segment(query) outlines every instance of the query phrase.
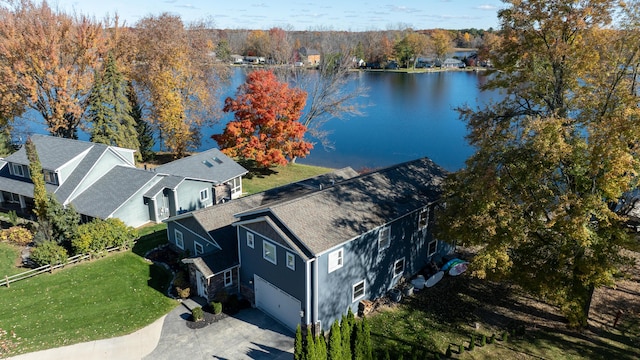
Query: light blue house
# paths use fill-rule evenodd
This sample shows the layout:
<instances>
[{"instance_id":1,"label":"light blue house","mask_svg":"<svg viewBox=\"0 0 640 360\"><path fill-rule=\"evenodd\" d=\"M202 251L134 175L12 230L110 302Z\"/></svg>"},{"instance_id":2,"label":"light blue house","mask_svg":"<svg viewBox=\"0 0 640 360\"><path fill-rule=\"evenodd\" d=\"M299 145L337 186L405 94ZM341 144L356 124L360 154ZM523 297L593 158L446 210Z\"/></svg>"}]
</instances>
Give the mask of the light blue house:
<instances>
[{"instance_id":1,"label":"light blue house","mask_svg":"<svg viewBox=\"0 0 640 360\"><path fill-rule=\"evenodd\" d=\"M193 256L182 261L189 265L193 283L199 295L212 299L217 291L223 290L239 294L292 330L300 323L326 329L350 308L356 313L360 300L372 300L383 296L404 277L410 277L426 266L430 260L437 260L451 248L432 237L430 226L434 207L440 196L440 185L446 172L426 157L359 176L348 170L309 180L315 182L314 186L299 185L299 190L288 194L285 188L236 200L214 208L201 210L170 219L168 223L169 241L180 248L192 250Z\"/></svg>"},{"instance_id":2,"label":"light blue house","mask_svg":"<svg viewBox=\"0 0 640 360\"><path fill-rule=\"evenodd\" d=\"M82 216L85 221L95 218L119 218L130 226L137 227L150 222L158 222L180 213L207 207L239 196L242 190L241 178L247 171L217 149L213 149L148 170L137 168L134 161L134 150L94 143L42 135L31 135L39 156L47 189L65 206L71 204ZM33 207L33 187L26 151L23 147L0 162L0 206L5 209L15 210L29 216Z\"/></svg>"}]
</instances>

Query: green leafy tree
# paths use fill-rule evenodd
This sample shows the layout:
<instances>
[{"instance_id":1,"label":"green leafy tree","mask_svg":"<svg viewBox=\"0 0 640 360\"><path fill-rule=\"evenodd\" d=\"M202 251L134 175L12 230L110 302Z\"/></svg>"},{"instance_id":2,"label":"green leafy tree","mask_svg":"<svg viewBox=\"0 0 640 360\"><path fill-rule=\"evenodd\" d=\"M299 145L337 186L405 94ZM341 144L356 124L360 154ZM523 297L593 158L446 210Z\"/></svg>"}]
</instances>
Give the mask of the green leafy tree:
<instances>
[{"instance_id":1,"label":"green leafy tree","mask_svg":"<svg viewBox=\"0 0 640 360\"><path fill-rule=\"evenodd\" d=\"M127 82L118 68L115 58L112 53L109 53L102 73L96 72L94 84L89 99L89 114L88 118L92 125L91 134L91 141L104 144L137 150L140 148L135 120L132 115L132 108L128 94ZM138 150L137 155L139 161L141 156Z\"/></svg>"},{"instance_id":2,"label":"green leafy tree","mask_svg":"<svg viewBox=\"0 0 640 360\"><path fill-rule=\"evenodd\" d=\"M414 68L420 54L422 54L427 50L428 40L426 36L422 34L414 32L410 32L397 43L394 47L396 54L401 63L407 68L411 67Z\"/></svg>"},{"instance_id":3,"label":"green leafy tree","mask_svg":"<svg viewBox=\"0 0 640 360\"><path fill-rule=\"evenodd\" d=\"M446 206L437 216L439 238L482 246L471 266L473 274L481 278L510 278L526 289L558 304L573 326L586 327L592 293L596 287L611 284L620 264L625 261L619 250L629 241L625 226L625 206L619 206L622 197L637 186L637 175L639 171L640 117L635 76L638 59L637 3L626 5L610 0L569 1L513 0L500 12L503 40L495 51L495 64L501 71L487 84L486 89L502 89L507 95L502 101L480 109L460 109L469 129L468 141L477 151L467 162L466 168L447 178L444 199ZM622 17L614 24L611 17L614 12Z\"/></svg>"},{"instance_id":4,"label":"green leafy tree","mask_svg":"<svg viewBox=\"0 0 640 360\"><path fill-rule=\"evenodd\" d=\"M226 40L223 39L218 42L216 49L216 58L221 61L226 62L230 61L231 57L231 50L229 44Z\"/></svg>"},{"instance_id":5,"label":"green leafy tree","mask_svg":"<svg viewBox=\"0 0 640 360\"><path fill-rule=\"evenodd\" d=\"M42 168L37 151L36 147L31 138L28 138L25 144L25 149L27 157L29 161L29 168L31 176L31 179L34 185L33 195L34 201L34 212L39 220L46 218L47 196L47 192Z\"/></svg>"}]
</instances>

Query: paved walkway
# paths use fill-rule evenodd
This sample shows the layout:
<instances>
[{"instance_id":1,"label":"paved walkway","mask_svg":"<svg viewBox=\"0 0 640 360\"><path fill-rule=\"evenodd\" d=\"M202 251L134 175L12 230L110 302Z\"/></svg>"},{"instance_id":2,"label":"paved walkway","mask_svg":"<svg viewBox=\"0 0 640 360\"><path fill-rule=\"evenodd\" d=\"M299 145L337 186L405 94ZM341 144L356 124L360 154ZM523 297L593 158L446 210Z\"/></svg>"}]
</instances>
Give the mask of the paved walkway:
<instances>
[{"instance_id":1,"label":"paved walkway","mask_svg":"<svg viewBox=\"0 0 640 360\"><path fill-rule=\"evenodd\" d=\"M14 360L142 360L187 359L191 360L206 359L249 359L280 360L293 358L293 333L257 309L245 309L236 315L228 317L200 329L189 329L185 321L190 318L190 311L184 305L179 305L168 314L150 325L131 334L119 337L83 343L16 356L9 359Z\"/></svg>"}]
</instances>

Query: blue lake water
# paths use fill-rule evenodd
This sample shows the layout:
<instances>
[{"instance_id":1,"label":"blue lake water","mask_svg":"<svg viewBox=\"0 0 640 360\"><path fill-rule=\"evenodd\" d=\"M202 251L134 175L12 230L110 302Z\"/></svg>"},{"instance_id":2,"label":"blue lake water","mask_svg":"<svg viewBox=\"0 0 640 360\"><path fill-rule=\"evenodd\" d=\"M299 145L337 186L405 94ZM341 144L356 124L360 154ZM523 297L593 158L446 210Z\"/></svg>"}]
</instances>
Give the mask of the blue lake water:
<instances>
[{"instance_id":1,"label":"blue lake water","mask_svg":"<svg viewBox=\"0 0 640 360\"><path fill-rule=\"evenodd\" d=\"M349 166L357 170L367 168L374 169L426 156L445 168L452 171L462 168L465 160L474 152L465 139L467 131L455 108L466 104L474 108L497 97L496 93L482 93L478 87L487 80L483 72L458 71L409 74L376 72L357 72L352 75L352 87L356 82L368 88L368 96L358 100L367 106L362 109L363 115L329 120L323 125L323 129L330 132L329 139L335 149L325 149L318 143L307 158L298 159L299 163L339 168ZM211 138L211 134L222 132L225 124L232 118L232 114L225 114L219 123L212 127L203 129L201 151L217 146ZM242 68L235 68L229 87L223 90L222 98L233 95L237 86L244 82L246 71ZM45 126L30 116L31 121L24 121L17 127L20 133L46 133ZM81 140L88 140L87 134L80 134Z\"/></svg>"}]
</instances>

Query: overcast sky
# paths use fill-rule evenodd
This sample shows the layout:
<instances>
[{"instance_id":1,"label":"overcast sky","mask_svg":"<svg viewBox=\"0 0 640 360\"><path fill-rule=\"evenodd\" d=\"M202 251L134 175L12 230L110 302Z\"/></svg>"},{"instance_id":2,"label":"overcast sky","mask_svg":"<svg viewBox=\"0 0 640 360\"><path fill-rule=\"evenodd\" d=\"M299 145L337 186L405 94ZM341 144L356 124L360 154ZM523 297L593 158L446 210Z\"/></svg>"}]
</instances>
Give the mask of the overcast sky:
<instances>
[{"instance_id":1,"label":"overcast sky","mask_svg":"<svg viewBox=\"0 0 640 360\"><path fill-rule=\"evenodd\" d=\"M498 28L497 10L504 5L500 0L365 0L358 1L348 0L301 0L297 1L285 0L247 0L241 1L221 0L48 0L50 5L66 12L74 11L93 16L100 20L106 15L118 14L121 20L125 20L127 25L134 25L136 21L143 17L167 12L179 15L185 23L200 20L212 20L216 28L226 29L268 29L274 27L296 30L312 30L317 29L358 31L395 29L409 27L416 29L442 28L447 29L480 28L478 29Z\"/></svg>"}]
</instances>

